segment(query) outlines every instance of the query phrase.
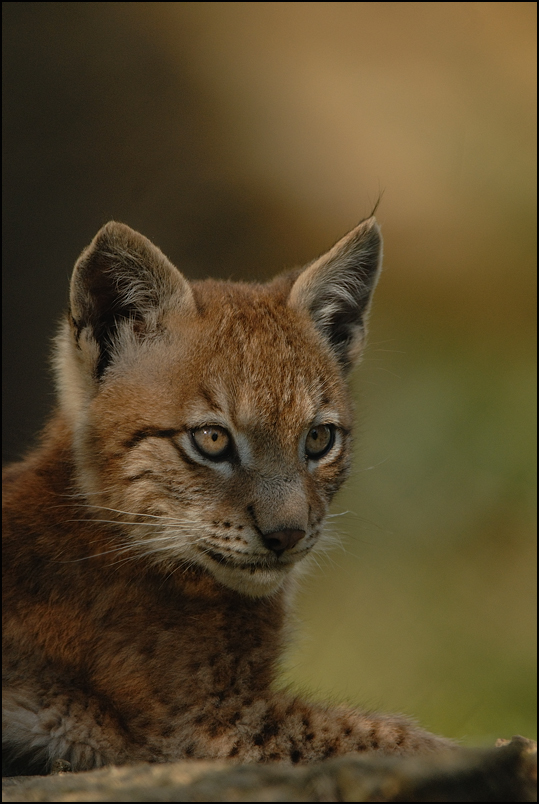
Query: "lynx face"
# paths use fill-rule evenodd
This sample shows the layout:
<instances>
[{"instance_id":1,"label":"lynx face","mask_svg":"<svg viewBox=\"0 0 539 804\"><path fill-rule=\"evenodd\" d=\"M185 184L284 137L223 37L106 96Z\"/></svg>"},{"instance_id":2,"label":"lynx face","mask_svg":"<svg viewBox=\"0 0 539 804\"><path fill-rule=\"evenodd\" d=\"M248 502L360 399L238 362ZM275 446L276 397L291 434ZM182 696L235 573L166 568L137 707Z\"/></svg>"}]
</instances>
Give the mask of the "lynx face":
<instances>
[{"instance_id":1,"label":"lynx face","mask_svg":"<svg viewBox=\"0 0 539 804\"><path fill-rule=\"evenodd\" d=\"M344 375L359 355L364 338L365 319L381 260L380 234L371 218L340 241L334 249L301 272L285 275L264 286L209 281L190 284L151 242L119 223L106 224L78 261L72 278L70 315L58 340L57 366L62 407L73 426L78 492L87 502L87 515L99 522L107 521L123 534L121 540L96 545L96 552L111 551L111 562L145 557L174 573L194 564L210 572L219 582L243 594L258 596L272 593L320 541L328 504L347 474L350 456L351 408Z\"/></svg>"}]
</instances>

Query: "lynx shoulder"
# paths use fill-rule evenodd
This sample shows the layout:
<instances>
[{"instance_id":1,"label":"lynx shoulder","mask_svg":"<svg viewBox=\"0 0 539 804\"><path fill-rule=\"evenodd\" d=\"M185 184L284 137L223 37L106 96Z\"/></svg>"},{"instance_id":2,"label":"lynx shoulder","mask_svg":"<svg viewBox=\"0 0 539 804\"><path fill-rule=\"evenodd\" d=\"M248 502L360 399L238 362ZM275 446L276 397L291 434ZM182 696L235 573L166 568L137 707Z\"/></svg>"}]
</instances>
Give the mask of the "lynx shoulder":
<instances>
[{"instance_id":1,"label":"lynx shoulder","mask_svg":"<svg viewBox=\"0 0 539 804\"><path fill-rule=\"evenodd\" d=\"M37 450L4 473L4 705L4 749L10 769L45 772L56 759L68 760L76 770L141 760L165 761L188 757L306 762L348 752L375 750L400 753L442 749L450 744L401 718L311 704L273 689L293 579L324 541L323 523L329 503L349 472L352 412L345 376L361 355L370 303L381 265L381 236L374 218L368 218L312 264L263 285L207 281L190 283L150 241L121 223L104 225L76 263L71 281L70 306L56 343L58 405Z\"/></svg>"}]
</instances>

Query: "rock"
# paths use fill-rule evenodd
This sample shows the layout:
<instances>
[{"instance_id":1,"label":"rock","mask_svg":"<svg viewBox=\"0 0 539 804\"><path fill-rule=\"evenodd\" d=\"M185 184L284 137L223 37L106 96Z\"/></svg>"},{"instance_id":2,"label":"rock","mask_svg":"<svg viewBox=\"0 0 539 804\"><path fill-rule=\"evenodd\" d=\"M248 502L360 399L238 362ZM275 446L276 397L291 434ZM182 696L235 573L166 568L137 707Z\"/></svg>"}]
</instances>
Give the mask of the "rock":
<instances>
[{"instance_id":1,"label":"rock","mask_svg":"<svg viewBox=\"0 0 539 804\"><path fill-rule=\"evenodd\" d=\"M236 765L222 761L183 761L166 764L143 763L120 767L109 767L87 772L67 773L59 769L56 775L36 777L8 777L3 780L3 801L20 802L108 801L113 802L293 802L297 801L376 802L527 802L536 801L537 755L535 742L515 736L511 741L499 741L499 747L488 749L461 749L436 755L406 758L381 756L376 754L350 755L306 766L292 766L277 764L255 765Z\"/></svg>"}]
</instances>

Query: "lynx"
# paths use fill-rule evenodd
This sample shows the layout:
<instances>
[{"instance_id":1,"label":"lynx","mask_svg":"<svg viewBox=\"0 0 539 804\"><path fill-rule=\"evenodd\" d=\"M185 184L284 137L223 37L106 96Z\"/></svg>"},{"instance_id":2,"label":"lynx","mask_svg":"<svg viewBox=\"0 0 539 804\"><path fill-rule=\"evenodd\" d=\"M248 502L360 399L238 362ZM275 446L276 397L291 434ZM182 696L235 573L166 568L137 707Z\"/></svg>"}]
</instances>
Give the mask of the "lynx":
<instances>
[{"instance_id":1,"label":"lynx","mask_svg":"<svg viewBox=\"0 0 539 804\"><path fill-rule=\"evenodd\" d=\"M11 772L47 772L56 759L67 760L75 770L144 760L162 762L185 758L228 758L243 762L283 761L300 764L348 752L377 751L396 754L440 750L453 745L404 718L306 702L273 687L286 637L287 615L298 573L324 541L323 523L329 503L349 472L353 413L345 378L362 353L369 306L381 266L381 234L373 216L364 221L315 262L263 284L187 280L149 240L119 222L105 225L76 262L70 286L70 307L56 342L57 409L44 431L39 448L4 474L4 747Z\"/></svg>"}]
</instances>

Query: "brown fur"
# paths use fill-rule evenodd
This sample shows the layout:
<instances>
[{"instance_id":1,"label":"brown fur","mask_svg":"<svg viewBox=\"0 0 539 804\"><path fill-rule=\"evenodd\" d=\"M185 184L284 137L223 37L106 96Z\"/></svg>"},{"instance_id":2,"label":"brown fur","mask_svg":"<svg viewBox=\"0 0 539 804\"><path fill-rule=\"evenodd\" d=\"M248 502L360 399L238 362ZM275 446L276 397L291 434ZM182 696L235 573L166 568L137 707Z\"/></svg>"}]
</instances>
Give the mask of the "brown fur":
<instances>
[{"instance_id":1,"label":"brown fur","mask_svg":"<svg viewBox=\"0 0 539 804\"><path fill-rule=\"evenodd\" d=\"M140 760L163 761L186 757L229 757L241 761L310 761L346 752L372 750L399 753L441 749L450 743L423 731L404 718L310 704L272 689L283 640L288 605L298 567L323 540L323 518L349 467L352 411L344 376L362 351L368 307L381 262L381 238L373 218L366 220L312 265L262 286L209 281L190 284L149 241L121 224L108 223L79 258L71 283L70 310L59 335L56 358L60 402L37 451L5 471L4 482L4 742L11 768L47 769L56 758L67 759L77 769Z\"/></svg>"}]
</instances>

